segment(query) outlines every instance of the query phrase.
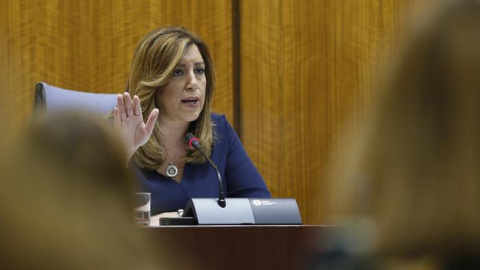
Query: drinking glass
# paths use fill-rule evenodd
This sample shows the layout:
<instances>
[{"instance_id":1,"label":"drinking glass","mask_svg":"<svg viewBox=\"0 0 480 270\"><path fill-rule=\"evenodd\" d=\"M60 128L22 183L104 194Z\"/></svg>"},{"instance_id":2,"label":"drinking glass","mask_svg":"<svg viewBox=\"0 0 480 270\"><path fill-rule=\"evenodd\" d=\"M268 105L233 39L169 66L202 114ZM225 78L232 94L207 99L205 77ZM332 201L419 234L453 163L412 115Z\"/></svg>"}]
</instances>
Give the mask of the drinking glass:
<instances>
[{"instance_id":1,"label":"drinking glass","mask_svg":"<svg viewBox=\"0 0 480 270\"><path fill-rule=\"evenodd\" d=\"M151 195L150 193L142 192L138 192L134 194L135 198L135 224L139 226L149 226L150 222L151 199Z\"/></svg>"}]
</instances>

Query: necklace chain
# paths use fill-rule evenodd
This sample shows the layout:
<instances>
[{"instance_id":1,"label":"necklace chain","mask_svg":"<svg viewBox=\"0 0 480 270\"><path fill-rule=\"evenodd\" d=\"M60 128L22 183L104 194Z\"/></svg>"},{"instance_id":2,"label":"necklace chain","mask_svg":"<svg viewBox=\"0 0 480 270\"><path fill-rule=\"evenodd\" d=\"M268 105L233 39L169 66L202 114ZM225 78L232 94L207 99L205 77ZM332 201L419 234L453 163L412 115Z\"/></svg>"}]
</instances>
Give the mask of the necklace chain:
<instances>
[{"instance_id":1,"label":"necklace chain","mask_svg":"<svg viewBox=\"0 0 480 270\"><path fill-rule=\"evenodd\" d=\"M169 164L173 164L173 162L179 157L179 153L181 148L180 146L176 148L178 149L177 150L175 154Z\"/></svg>"}]
</instances>

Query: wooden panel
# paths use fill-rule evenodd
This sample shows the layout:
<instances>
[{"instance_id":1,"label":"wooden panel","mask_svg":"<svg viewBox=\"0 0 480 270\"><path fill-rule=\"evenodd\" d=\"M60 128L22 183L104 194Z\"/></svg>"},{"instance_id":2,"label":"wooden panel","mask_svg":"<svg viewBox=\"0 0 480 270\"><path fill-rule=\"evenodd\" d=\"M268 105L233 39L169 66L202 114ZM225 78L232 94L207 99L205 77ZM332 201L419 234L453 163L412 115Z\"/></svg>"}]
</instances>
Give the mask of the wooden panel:
<instances>
[{"instance_id":1,"label":"wooden panel","mask_svg":"<svg viewBox=\"0 0 480 270\"><path fill-rule=\"evenodd\" d=\"M220 270L227 269L231 270L260 269L313 269L311 264L319 250L319 246L329 246L332 235L341 233L341 228L332 226L189 226L175 226L171 227L153 228L146 229L147 236L166 247L174 254L182 254L182 258L186 258L196 269ZM177 260L180 265L186 260ZM184 269L182 266L176 269Z\"/></svg>"},{"instance_id":2,"label":"wooden panel","mask_svg":"<svg viewBox=\"0 0 480 270\"><path fill-rule=\"evenodd\" d=\"M184 0L179 1L157 0L134 1L124 0L78 0L74 1L52 0L0 0L0 34L4 39L0 51L2 70L0 77L2 84L2 104L6 105L6 110L13 118L17 130L25 120L29 118L32 111L34 84L39 81L66 88L94 92L104 92L113 93L123 91L134 48L141 38L152 29L166 24L182 25L199 34L210 47L217 71L217 88L214 101L214 111L225 113L233 123L232 62L231 16L231 1L206 1Z\"/></svg>"},{"instance_id":3,"label":"wooden panel","mask_svg":"<svg viewBox=\"0 0 480 270\"><path fill-rule=\"evenodd\" d=\"M241 6L241 53L242 139L252 159L257 165L275 197L295 197L301 209L303 219L306 224L328 223L329 196L336 196L328 192L339 170L339 151L343 146L341 138L360 122L371 98L373 81L379 76L381 60L394 53L403 21L413 1L387 0L325 0L305 1L285 0L267 1L245 0Z\"/></svg>"},{"instance_id":4,"label":"wooden panel","mask_svg":"<svg viewBox=\"0 0 480 270\"><path fill-rule=\"evenodd\" d=\"M275 197L295 197L300 207L304 221L310 222L310 213L320 211L318 196L312 196L320 191L321 181L326 178L325 171L327 161L325 155L328 147L327 121L327 77L325 72L327 63L325 11L324 4L319 2L307 6L300 1L253 1L242 1L242 34L241 38L242 72L242 115L243 129L242 139L250 155L262 174Z\"/></svg>"}]
</instances>

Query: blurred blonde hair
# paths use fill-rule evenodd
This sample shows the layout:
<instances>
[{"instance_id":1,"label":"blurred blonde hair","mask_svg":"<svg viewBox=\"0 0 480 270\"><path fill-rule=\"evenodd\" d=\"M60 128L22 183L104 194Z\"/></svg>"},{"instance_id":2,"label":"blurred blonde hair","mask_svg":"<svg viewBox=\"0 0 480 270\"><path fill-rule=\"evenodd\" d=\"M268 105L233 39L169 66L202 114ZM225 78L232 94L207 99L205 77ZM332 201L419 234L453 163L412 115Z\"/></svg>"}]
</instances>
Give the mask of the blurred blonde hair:
<instances>
[{"instance_id":1,"label":"blurred blonde hair","mask_svg":"<svg viewBox=\"0 0 480 270\"><path fill-rule=\"evenodd\" d=\"M169 26L156 29L145 36L136 47L132 61L130 74L128 78L126 91L133 95L139 95L144 120L154 108L159 108L155 103L155 91L162 91L162 87L172 78L173 71L184 55L188 46L196 45L200 52L205 63L205 74L207 82L204 107L198 119L190 124L189 132L194 133L202 142L202 150L209 156L211 152L214 136L210 114L213 92L215 88L215 73L213 63L206 43L196 35L184 28L180 27ZM152 135L146 144L139 148L134 155L138 167L155 170L165 161L166 155L162 142L160 126L156 123ZM198 151L190 151L185 162L202 163L206 161Z\"/></svg>"},{"instance_id":2,"label":"blurred blonde hair","mask_svg":"<svg viewBox=\"0 0 480 270\"><path fill-rule=\"evenodd\" d=\"M348 182L349 195L344 198L353 214L369 217L379 226L378 249L382 254L393 254L403 256L415 255L450 256L459 252L480 252L480 105L480 5L478 1L468 0L447 1L428 16L423 17L395 67L386 85L376 108L363 136L356 143L353 162L348 165L354 167Z\"/></svg>"},{"instance_id":3,"label":"blurred blonde hair","mask_svg":"<svg viewBox=\"0 0 480 270\"><path fill-rule=\"evenodd\" d=\"M151 252L153 249L140 230L136 229L133 224L132 181L125 168L124 157L121 145L108 126L99 119L73 113L63 113L59 115L39 119L33 124L6 149L0 160L0 211L2 215L0 222L0 268L7 269L158 269L158 265Z\"/></svg>"}]
</instances>

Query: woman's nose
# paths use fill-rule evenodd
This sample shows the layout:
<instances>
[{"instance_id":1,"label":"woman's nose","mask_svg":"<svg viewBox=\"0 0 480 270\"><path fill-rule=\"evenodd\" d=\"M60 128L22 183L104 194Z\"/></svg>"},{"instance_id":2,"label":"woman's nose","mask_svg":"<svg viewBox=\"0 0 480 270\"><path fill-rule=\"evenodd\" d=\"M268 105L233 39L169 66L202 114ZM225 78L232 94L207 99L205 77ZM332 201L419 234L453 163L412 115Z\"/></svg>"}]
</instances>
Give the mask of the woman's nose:
<instances>
[{"instance_id":1,"label":"woman's nose","mask_svg":"<svg viewBox=\"0 0 480 270\"><path fill-rule=\"evenodd\" d=\"M195 75L194 72L195 71L190 71L188 76L187 77L188 82L187 85L187 89L189 90L193 90L197 89L198 80Z\"/></svg>"}]
</instances>

